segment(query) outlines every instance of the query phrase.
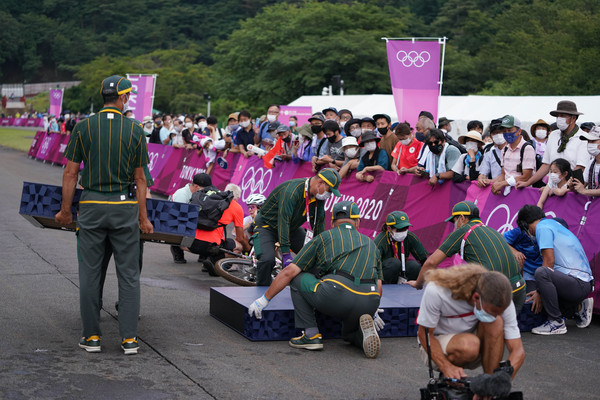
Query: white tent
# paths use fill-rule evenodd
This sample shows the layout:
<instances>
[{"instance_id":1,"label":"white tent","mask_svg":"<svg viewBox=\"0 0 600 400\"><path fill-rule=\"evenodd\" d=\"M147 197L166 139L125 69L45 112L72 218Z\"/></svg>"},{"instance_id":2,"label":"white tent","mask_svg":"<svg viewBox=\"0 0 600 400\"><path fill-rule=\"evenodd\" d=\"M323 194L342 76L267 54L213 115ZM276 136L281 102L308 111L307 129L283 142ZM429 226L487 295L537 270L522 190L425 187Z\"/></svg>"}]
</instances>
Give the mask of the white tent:
<instances>
[{"instance_id":1,"label":"white tent","mask_svg":"<svg viewBox=\"0 0 600 400\"><path fill-rule=\"evenodd\" d=\"M491 120L509 114L518 117L522 122L522 128L527 129L540 118L549 123L555 122L555 118L548 113L556 108L557 103L562 100L570 100L575 102L579 112L584 113L579 118L578 122L593 121L600 121L600 96L473 96L441 96L439 104L439 115L454 120L452 132L455 136L466 132L467 121L476 120L481 120L486 127ZM352 111L355 117L361 118L379 113L389 114L393 121L398 120L393 95L366 95L324 96L315 95L311 96L303 96L293 101L289 106L311 106L315 112L332 106L338 109L348 109Z\"/></svg>"}]
</instances>

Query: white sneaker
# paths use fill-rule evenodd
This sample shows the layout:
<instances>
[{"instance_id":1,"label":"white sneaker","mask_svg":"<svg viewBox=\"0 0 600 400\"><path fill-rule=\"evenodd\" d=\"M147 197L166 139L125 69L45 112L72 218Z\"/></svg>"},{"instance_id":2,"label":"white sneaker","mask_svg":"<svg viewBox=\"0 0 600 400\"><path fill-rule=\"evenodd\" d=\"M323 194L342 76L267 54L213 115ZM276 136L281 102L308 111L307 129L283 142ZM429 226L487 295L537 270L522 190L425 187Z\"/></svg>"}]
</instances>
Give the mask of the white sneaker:
<instances>
[{"instance_id":1,"label":"white sneaker","mask_svg":"<svg viewBox=\"0 0 600 400\"><path fill-rule=\"evenodd\" d=\"M592 318L593 308L594 302L593 298L587 298L582 301L581 305L581 309L575 314L575 318L576 324L578 328L585 328L589 326L591 322Z\"/></svg>"},{"instance_id":2,"label":"white sneaker","mask_svg":"<svg viewBox=\"0 0 600 400\"><path fill-rule=\"evenodd\" d=\"M532 329L531 333L535 334L544 335L558 335L567 333L567 329L564 320L561 320L560 322L552 320L547 320L545 323L539 326Z\"/></svg>"},{"instance_id":3,"label":"white sneaker","mask_svg":"<svg viewBox=\"0 0 600 400\"><path fill-rule=\"evenodd\" d=\"M362 332L363 338L363 350L365 354L368 358L376 358L379 352L381 344L376 329L374 325L373 318L368 314L363 314L360 318L360 328Z\"/></svg>"}]
</instances>

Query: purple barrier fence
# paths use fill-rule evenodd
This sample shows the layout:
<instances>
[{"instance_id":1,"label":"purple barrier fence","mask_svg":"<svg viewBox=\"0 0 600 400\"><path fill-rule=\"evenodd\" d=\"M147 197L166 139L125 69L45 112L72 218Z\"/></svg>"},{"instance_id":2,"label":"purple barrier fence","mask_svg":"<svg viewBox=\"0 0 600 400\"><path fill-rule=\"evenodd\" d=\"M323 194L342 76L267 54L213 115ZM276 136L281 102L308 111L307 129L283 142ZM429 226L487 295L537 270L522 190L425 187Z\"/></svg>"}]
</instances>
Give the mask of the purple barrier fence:
<instances>
[{"instance_id":1,"label":"purple barrier fence","mask_svg":"<svg viewBox=\"0 0 600 400\"><path fill-rule=\"evenodd\" d=\"M13 126L42 127L43 125L43 118L19 118L7 117L0 119L0 126Z\"/></svg>"},{"instance_id":2,"label":"purple barrier fence","mask_svg":"<svg viewBox=\"0 0 600 400\"><path fill-rule=\"evenodd\" d=\"M28 152L28 156L30 157L34 157L36 156L43 139L45 137L46 133L45 131L37 131L32 142L32 144Z\"/></svg>"}]
</instances>

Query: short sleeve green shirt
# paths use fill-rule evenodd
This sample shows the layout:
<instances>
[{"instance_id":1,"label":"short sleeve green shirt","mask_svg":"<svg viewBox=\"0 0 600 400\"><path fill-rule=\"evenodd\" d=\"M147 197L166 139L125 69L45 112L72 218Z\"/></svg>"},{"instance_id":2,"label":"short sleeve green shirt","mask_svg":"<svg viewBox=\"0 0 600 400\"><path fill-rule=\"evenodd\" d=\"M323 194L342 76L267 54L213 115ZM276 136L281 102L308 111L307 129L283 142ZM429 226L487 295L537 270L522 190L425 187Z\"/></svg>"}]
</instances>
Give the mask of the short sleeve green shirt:
<instances>
[{"instance_id":1,"label":"short sleeve green shirt","mask_svg":"<svg viewBox=\"0 0 600 400\"><path fill-rule=\"evenodd\" d=\"M407 235L404 241L404 250L405 258L412 254L412 255L421 265L426 261L428 254L418 237L412 232L408 231ZM402 244L398 242L391 241L387 232L380 232L374 240L374 241L381 254L382 261L391 258L395 257L393 246L396 246L397 254L400 256Z\"/></svg>"}]
</instances>

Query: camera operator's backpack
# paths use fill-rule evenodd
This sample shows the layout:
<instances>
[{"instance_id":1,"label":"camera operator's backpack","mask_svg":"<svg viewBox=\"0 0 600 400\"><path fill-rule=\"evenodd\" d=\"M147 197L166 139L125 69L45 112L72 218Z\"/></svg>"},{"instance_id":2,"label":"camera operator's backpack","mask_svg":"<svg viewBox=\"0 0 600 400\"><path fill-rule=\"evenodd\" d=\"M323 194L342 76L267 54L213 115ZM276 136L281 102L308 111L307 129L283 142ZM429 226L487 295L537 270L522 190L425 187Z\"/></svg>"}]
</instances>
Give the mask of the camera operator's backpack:
<instances>
[{"instance_id":1,"label":"camera operator's backpack","mask_svg":"<svg viewBox=\"0 0 600 400\"><path fill-rule=\"evenodd\" d=\"M233 193L230 191L223 192L212 186L210 186L193 193L190 203L199 206L199 213L197 226L199 230L203 230L212 231L223 225L219 224L219 222L224 212L229 206L233 198Z\"/></svg>"}]
</instances>

